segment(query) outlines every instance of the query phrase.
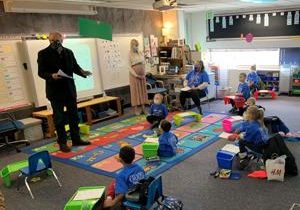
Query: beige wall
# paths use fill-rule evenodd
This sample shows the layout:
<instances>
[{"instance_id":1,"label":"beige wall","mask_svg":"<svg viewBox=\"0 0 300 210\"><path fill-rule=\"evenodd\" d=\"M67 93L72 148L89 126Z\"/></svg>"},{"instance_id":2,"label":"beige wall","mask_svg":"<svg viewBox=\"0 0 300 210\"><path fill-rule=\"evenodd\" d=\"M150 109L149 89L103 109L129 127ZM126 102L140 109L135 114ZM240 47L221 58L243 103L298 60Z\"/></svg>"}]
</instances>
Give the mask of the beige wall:
<instances>
[{"instance_id":1,"label":"beige wall","mask_svg":"<svg viewBox=\"0 0 300 210\"><path fill-rule=\"evenodd\" d=\"M3 3L0 0L0 34L23 34L46 33L53 30L65 33L78 33L78 17L84 17L109 23L113 26L113 34L124 33L139 33L143 32L145 36L152 34L156 36L161 36L162 18L161 12L155 11L133 10L128 9L106 8L98 8L98 14L93 16L66 15L46 14L32 14L10 13L4 13Z\"/></svg>"}]
</instances>

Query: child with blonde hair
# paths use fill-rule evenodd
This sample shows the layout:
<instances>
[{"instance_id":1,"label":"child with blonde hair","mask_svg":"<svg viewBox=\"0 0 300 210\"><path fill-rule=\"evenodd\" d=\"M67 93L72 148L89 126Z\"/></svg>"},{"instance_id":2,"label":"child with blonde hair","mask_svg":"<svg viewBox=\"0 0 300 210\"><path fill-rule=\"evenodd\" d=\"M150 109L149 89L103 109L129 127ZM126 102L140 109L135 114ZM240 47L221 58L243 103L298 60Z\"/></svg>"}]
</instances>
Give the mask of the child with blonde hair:
<instances>
[{"instance_id":1,"label":"child with blonde hair","mask_svg":"<svg viewBox=\"0 0 300 210\"><path fill-rule=\"evenodd\" d=\"M263 153L263 149L267 142L269 137L268 132L264 124L264 111L255 106L249 106L249 107L245 113L244 116L245 121L242 124L238 130L237 133L241 134L238 136L239 142L240 154L239 152L240 162L240 169L242 170L248 165L250 158L247 153L247 148L255 152L259 153Z\"/></svg>"}]
</instances>

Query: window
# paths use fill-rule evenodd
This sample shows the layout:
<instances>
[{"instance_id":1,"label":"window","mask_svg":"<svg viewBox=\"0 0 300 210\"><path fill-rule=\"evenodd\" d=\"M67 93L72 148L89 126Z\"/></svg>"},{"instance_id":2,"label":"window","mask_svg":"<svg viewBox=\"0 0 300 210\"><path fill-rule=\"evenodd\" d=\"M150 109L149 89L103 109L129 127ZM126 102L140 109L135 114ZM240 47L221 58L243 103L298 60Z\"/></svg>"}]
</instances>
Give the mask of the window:
<instances>
[{"instance_id":1,"label":"window","mask_svg":"<svg viewBox=\"0 0 300 210\"><path fill-rule=\"evenodd\" d=\"M232 49L216 50L216 49L210 51L210 62L215 64L219 66L223 69L235 69L239 66L251 65L255 64L258 66L278 66L279 64L279 49Z\"/></svg>"}]
</instances>

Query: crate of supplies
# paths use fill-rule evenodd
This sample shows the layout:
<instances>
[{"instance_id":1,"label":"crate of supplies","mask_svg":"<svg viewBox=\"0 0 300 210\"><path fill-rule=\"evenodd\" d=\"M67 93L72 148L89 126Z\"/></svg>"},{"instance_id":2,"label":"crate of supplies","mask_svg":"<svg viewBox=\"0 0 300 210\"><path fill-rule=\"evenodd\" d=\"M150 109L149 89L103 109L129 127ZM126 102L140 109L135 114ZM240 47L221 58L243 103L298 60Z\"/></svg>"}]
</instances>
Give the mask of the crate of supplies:
<instances>
[{"instance_id":1,"label":"crate of supplies","mask_svg":"<svg viewBox=\"0 0 300 210\"><path fill-rule=\"evenodd\" d=\"M68 202L65 206L63 210L84 210L101 209L105 198L105 186L93 186L89 187L80 187L77 191Z\"/></svg>"},{"instance_id":2,"label":"crate of supplies","mask_svg":"<svg viewBox=\"0 0 300 210\"><path fill-rule=\"evenodd\" d=\"M157 157L158 153L159 144L158 142L158 138L153 138L149 139L150 138L146 139L144 143L142 145L143 155L145 159L156 157Z\"/></svg>"},{"instance_id":3,"label":"crate of supplies","mask_svg":"<svg viewBox=\"0 0 300 210\"><path fill-rule=\"evenodd\" d=\"M235 156L235 154L234 153L222 150L219 150L217 153L216 157L217 159L218 167L221 169L229 169L231 170L232 168L233 160Z\"/></svg>"},{"instance_id":4,"label":"crate of supplies","mask_svg":"<svg viewBox=\"0 0 300 210\"><path fill-rule=\"evenodd\" d=\"M230 117L223 120L222 122L222 126L224 131L230 133L235 131L241 124L243 120L244 119L240 116L233 116L235 117Z\"/></svg>"}]
</instances>

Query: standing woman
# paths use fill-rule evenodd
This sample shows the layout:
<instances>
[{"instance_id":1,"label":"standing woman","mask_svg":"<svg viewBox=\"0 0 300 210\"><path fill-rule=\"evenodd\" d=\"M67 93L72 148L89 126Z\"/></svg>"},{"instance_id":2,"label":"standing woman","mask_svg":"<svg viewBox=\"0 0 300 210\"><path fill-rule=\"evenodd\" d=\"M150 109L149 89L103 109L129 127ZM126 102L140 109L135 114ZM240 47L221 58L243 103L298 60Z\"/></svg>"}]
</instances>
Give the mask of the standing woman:
<instances>
[{"instance_id":1,"label":"standing woman","mask_svg":"<svg viewBox=\"0 0 300 210\"><path fill-rule=\"evenodd\" d=\"M131 103L131 104L134 108L135 114L137 115L141 114L138 110L138 106L142 106L142 113L146 114L145 105L146 104L148 104L148 100L146 84L145 70L144 61L144 57L143 53L139 51L139 44L137 40L136 39L132 39L130 45L131 46L130 53L130 61L131 65L129 83L130 83Z\"/></svg>"}]
</instances>

